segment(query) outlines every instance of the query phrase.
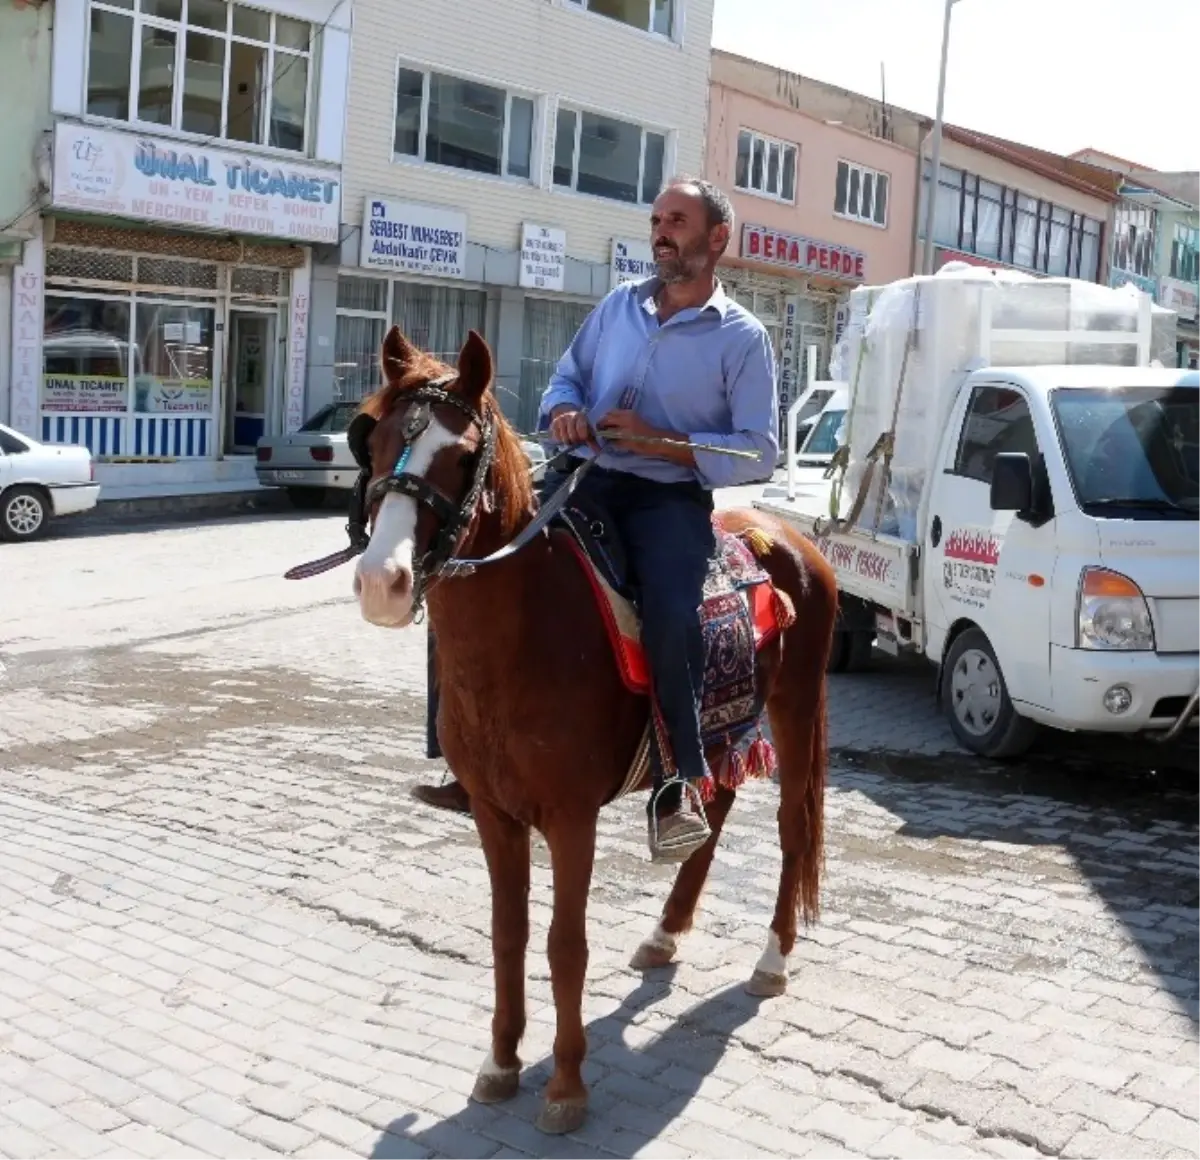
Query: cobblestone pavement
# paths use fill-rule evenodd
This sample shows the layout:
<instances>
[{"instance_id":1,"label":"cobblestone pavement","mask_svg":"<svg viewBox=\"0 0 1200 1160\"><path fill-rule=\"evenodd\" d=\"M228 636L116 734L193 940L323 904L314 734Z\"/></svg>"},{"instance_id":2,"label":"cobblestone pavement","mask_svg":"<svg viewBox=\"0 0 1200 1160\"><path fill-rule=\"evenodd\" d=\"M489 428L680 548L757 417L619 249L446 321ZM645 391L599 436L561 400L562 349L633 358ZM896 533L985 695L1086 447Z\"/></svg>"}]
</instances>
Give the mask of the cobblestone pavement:
<instances>
[{"instance_id":1,"label":"cobblestone pavement","mask_svg":"<svg viewBox=\"0 0 1200 1160\"><path fill-rule=\"evenodd\" d=\"M674 971L634 975L626 960L656 920L672 871L648 865L638 801L605 811L589 919L592 948L587 990L592 1118L576 1138L547 1140L532 1125L552 1039L553 1013L544 949L550 895L545 848L536 845L525 1080L515 1103L484 1109L465 1100L487 1047L491 996L488 886L470 821L411 808L405 790L434 771L422 757L424 636L369 629L348 597L349 570L290 585L278 573L341 542L337 517L272 517L91 535L85 526L39 544L0 550L0 1155L41 1156L978 1156L1197 1156L1197 842L1194 756L1178 757L1185 774L1153 769L1149 748L1058 743L1017 771L992 772L956 753L936 716L924 670L892 670L832 680L832 744L824 918L798 946L790 995L756 1002L741 991L762 946L776 885L775 786L747 788L730 819L698 922Z\"/></svg>"}]
</instances>

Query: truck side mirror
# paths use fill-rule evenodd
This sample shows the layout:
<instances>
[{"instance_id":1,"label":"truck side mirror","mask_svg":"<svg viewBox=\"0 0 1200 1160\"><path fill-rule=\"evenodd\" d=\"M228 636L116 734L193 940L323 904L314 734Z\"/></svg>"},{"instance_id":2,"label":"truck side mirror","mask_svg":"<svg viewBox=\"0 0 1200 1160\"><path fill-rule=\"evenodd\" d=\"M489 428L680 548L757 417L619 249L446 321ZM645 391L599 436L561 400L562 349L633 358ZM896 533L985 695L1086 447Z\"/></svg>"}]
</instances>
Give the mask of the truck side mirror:
<instances>
[{"instance_id":1,"label":"truck side mirror","mask_svg":"<svg viewBox=\"0 0 1200 1160\"><path fill-rule=\"evenodd\" d=\"M994 460L990 491L990 505L992 510L1025 513L1032 511L1034 490L1032 465L1029 455L1023 452L998 453Z\"/></svg>"}]
</instances>

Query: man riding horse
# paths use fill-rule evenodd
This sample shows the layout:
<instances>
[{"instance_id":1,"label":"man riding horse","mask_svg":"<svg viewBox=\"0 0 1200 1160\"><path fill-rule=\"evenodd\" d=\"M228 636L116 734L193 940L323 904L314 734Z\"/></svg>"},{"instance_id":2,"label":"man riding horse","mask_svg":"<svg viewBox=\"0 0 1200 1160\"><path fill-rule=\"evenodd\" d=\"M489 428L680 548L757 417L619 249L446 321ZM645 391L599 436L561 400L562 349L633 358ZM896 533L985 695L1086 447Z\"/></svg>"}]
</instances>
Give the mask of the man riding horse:
<instances>
[{"instance_id":1,"label":"man riding horse","mask_svg":"<svg viewBox=\"0 0 1200 1160\"><path fill-rule=\"evenodd\" d=\"M678 773L665 773L661 753L654 747L655 788L648 807L650 850L654 861L682 861L707 840L710 830L697 794L683 792L707 776L699 713L705 657L700 618L703 584L715 546L713 489L769 479L778 451L775 361L770 340L760 321L726 295L714 272L734 229L734 213L728 197L708 181L682 177L668 184L655 201L650 220L656 276L615 288L591 311L558 365L540 404L539 427L571 450L566 470L548 471L539 492L544 501L583 459L597 460L576 491L578 501L603 510L624 551L642 622L642 638L655 695ZM417 799L440 808L469 811L466 792L454 781L442 787L418 786ZM428 756L440 756L436 735L437 696L431 636ZM757 457L723 455L710 447L755 453Z\"/></svg>"}]
</instances>

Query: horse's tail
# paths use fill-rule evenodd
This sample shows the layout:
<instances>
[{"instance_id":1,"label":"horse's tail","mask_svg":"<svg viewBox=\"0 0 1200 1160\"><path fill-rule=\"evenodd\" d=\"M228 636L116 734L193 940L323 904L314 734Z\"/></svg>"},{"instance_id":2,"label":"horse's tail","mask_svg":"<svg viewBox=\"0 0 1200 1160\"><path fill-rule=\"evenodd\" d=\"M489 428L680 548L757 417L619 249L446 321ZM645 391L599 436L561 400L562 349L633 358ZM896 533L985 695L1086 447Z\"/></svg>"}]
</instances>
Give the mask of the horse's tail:
<instances>
[{"instance_id":1,"label":"horse's tail","mask_svg":"<svg viewBox=\"0 0 1200 1160\"><path fill-rule=\"evenodd\" d=\"M795 609L795 620L784 632L782 661L766 702L778 761L780 793L779 827L785 874L791 881L791 921L781 913L773 927L778 933L794 927L796 909L807 925L818 917L821 873L824 857L824 804L828 759L826 692L826 671L837 612L837 588L833 570L812 543L796 530L764 512L722 512L722 523L734 530L757 528L747 539L777 588L786 594Z\"/></svg>"}]
</instances>

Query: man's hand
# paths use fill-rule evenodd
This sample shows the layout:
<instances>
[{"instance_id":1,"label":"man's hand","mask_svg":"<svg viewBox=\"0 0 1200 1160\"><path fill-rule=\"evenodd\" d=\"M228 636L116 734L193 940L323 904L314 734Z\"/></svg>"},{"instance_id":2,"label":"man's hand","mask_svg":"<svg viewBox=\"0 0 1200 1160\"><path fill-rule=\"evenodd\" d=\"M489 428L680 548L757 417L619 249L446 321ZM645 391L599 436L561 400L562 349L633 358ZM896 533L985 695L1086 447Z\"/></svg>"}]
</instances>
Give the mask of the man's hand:
<instances>
[{"instance_id":1,"label":"man's hand","mask_svg":"<svg viewBox=\"0 0 1200 1160\"><path fill-rule=\"evenodd\" d=\"M595 446L586 412L567 406L555 408L550 425L550 433L561 444L572 446L589 443Z\"/></svg>"},{"instance_id":2,"label":"man's hand","mask_svg":"<svg viewBox=\"0 0 1200 1160\"><path fill-rule=\"evenodd\" d=\"M607 413L597 426L605 438L615 442L621 442L621 436L625 434L652 437L662 434L645 422L636 411L625 409L616 409ZM630 444L629 449L635 450L645 448L645 444Z\"/></svg>"},{"instance_id":3,"label":"man's hand","mask_svg":"<svg viewBox=\"0 0 1200 1160\"><path fill-rule=\"evenodd\" d=\"M694 454L689 444L687 436L674 431L656 428L647 423L636 411L625 409L616 409L607 413L596 426L604 438L625 450L648 457L659 458L691 467L695 466ZM669 441L649 444L639 441L626 441L622 439L623 435Z\"/></svg>"}]
</instances>

